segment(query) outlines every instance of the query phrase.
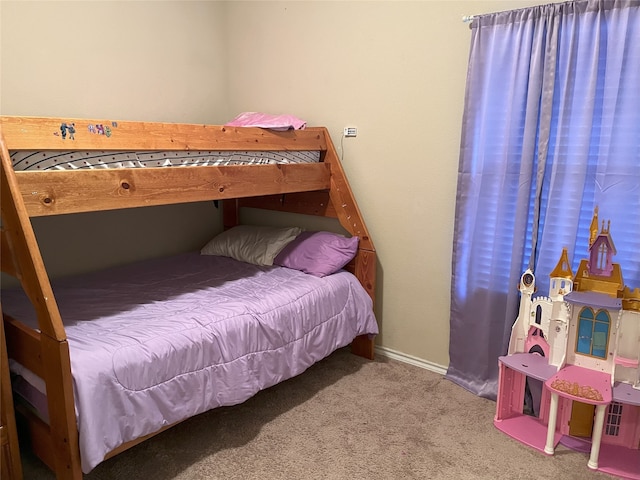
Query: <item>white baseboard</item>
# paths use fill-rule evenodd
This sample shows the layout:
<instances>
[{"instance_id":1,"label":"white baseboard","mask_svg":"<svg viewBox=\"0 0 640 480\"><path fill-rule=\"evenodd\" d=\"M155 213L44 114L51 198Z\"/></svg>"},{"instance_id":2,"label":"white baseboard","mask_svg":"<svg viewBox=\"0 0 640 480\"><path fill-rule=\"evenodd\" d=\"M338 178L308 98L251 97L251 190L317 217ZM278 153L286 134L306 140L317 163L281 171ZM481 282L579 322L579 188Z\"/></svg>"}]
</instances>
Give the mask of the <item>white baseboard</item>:
<instances>
[{"instance_id":1,"label":"white baseboard","mask_svg":"<svg viewBox=\"0 0 640 480\"><path fill-rule=\"evenodd\" d=\"M447 371L447 367L437 364L406 354L385 347L377 346L375 348L375 353L382 356L396 360L426 369L441 375L445 375Z\"/></svg>"}]
</instances>

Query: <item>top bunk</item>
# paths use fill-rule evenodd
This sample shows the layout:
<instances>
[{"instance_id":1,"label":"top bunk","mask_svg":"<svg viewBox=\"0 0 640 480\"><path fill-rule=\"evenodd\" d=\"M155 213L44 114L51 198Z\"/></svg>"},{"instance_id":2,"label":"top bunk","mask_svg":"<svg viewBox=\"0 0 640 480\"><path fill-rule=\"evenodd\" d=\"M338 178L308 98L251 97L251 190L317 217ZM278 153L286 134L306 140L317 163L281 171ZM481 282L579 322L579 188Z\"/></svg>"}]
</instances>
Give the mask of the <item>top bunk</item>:
<instances>
[{"instance_id":1,"label":"top bunk","mask_svg":"<svg viewBox=\"0 0 640 480\"><path fill-rule=\"evenodd\" d=\"M252 197L261 195L330 190L330 165L334 156L327 131L323 128L283 131L258 128L148 122L132 122L24 117L0 117L0 128L29 216L39 216L197 201ZM189 168L168 170L170 165L218 167L193 171ZM298 158L304 160L291 168ZM249 170L254 166L261 166L260 170ZM245 161L233 160L238 157Z\"/></svg>"},{"instance_id":2,"label":"top bunk","mask_svg":"<svg viewBox=\"0 0 640 480\"><path fill-rule=\"evenodd\" d=\"M212 200L249 199L244 205L316 215L336 217L350 234L358 236L366 249L374 249L328 132L325 127L310 127L298 130L286 130L194 124L113 121L33 117L0 116L0 134L2 138L2 167L15 182L14 187L21 196L27 215L31 217ZM84 160L83 156L95 159L92 164ZM55 159L66 158L55 166Z\"/></svg>"}]
</instances>

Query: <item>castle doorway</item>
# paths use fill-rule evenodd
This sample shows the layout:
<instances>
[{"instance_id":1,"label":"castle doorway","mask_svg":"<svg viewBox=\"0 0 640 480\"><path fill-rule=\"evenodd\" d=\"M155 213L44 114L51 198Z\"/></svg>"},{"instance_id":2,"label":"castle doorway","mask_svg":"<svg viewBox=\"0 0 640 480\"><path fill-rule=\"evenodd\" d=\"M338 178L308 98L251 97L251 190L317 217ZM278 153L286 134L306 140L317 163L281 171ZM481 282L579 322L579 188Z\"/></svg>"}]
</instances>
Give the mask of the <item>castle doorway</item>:
<instances>
[{"instance_id":1,"label":"castle doorway","mask_svg":"<svg viewBox=\"0 0 640 480\"><path fill-rule=\"evenodd\" d=\"M572 401L571 415L569 425L569 435L577 437L584 437L591 438L593 429L595 410L595 405L588 404L577 401Z\"/></svg>"}]
</instances>

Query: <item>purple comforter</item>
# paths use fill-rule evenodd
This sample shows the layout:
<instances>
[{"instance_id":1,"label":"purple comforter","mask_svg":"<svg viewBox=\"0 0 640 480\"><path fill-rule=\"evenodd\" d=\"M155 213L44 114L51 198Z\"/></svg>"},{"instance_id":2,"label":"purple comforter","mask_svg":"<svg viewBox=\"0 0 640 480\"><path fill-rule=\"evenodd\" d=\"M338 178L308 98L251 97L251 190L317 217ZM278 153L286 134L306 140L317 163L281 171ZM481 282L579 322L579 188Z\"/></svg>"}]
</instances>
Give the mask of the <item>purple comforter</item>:
<instances>
[{"instance_id":1,"label":"purple comforter","mask_svg":"<svg viewBox=\"0 0 640 480\"><path fill-rule=\"evenodd\" d=\"M259 267L227 258L190 253L117 268L55 283L54 292L64 321L69 343L83 472L87 473L103 460L105 454L124 443L213 408L243 402L261 390L299 374L338 348L346 346L358 335L378 333L371 300L353 275L342 271L322 279L283 267ZM19 319L29 319L35 327L32 309L21 292L2 291L2 309Z\"/></svg>"}]
</instances>

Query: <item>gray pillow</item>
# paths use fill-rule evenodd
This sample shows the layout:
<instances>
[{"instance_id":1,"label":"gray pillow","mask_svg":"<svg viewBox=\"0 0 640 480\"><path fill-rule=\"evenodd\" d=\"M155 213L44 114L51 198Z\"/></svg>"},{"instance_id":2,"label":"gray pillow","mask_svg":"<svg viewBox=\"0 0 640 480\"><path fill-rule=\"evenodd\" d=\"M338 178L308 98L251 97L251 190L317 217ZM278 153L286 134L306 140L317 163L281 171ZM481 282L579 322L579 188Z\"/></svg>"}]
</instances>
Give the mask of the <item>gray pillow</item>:
<instances>
[{"instance_id":1,"label":"gray pillow","mask_svg":"<svg viewBox=\"0 0 640 480\"><path fill-rule=\"evenodd\" d=\"M303 230L298 227L278 227L243 225L238 225L217 235L206 244L201 250L201 255L214 255L230 257L244 262L262 266L272 266L275 258L285 246L296 238Z\"/></svg>"}]
</instances>

